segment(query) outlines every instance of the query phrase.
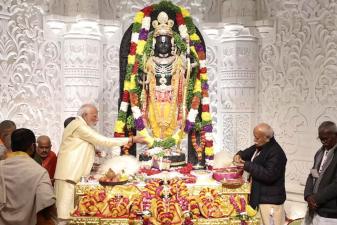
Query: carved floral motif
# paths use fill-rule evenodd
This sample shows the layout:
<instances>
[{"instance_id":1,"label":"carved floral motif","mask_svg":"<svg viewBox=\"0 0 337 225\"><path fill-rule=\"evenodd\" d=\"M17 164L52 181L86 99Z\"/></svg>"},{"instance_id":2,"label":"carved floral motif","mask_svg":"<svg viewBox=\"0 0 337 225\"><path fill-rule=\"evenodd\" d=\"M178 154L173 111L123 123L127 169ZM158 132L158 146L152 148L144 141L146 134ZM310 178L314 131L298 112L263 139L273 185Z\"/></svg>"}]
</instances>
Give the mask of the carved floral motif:
<instances>
[{"instance_id":1,"label":"carved floral motif","mask_svg":"<svg viewBox=\"0 0 337 225\"><path fill-rule=\"evenodd\" d=\"M12 5L12 1L1 2L1 9L0 14L5 15L1 18L2 26L0 32L0 106L0 121L7 119L13 120L17 125L17 127L25 127L34 131L37 136L42 135L47 135L51 138L53 146L59 146L61 127L60 123L61 119L59 113L54 113L61 111L61 88L60 75L61 67L60 42L47 41L43 39L42 23L43 17L41 10L38 6L24 2L19 5Z\"/></svg>"},{"instance_id":2,"label":"carved floral motif","mask_svg":"<svg viewBox=\"0 0 337 225\"><path fill-rule=\"evenodd\" d=\"M314 139L317 134L317 128L321 122L327 120L336 121L337 117L336 108L337 85L336 80L337 63L336 54L336 28L337 22L334 18L335 3L329 3L325 1L307 0L297 4L284 5L278 25L275 44L263 46L260 51L259 78L259 114L260 120L271 124L277 135L277 139L287 154L288 162L287 179L296 181L305 180L312 165L313 156L321 144Z\"/></svg>"}]
</instances>

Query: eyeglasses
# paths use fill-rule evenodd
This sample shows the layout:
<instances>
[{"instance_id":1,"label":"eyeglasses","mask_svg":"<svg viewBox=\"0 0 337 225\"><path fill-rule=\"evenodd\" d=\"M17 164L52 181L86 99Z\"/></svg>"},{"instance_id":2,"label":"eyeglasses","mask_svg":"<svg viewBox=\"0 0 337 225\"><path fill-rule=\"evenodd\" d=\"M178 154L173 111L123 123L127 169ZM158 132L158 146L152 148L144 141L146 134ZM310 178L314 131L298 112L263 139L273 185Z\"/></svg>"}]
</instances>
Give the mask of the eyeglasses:
<instances>
[{"instance_id":1,"label":"eyeglasses","mask_svg":"<svg viewBox=\"0 0 337 225\"><path fill-rule=\"evenodd\" d=\"M330 140L333 134L330 135L330 136L326 138L322 138L318 137L316 138L318 141L326 143L327 142Z\"/></svg>"}]
</instances>

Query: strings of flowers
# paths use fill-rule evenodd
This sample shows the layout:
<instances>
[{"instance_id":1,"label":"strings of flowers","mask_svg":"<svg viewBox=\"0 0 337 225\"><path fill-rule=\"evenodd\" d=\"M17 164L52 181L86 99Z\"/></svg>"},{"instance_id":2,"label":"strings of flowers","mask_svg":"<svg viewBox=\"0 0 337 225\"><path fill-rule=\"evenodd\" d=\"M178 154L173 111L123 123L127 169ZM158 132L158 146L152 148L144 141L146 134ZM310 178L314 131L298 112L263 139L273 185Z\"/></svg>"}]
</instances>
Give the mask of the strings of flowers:
<instances>
[{"instance_id":1,"label":"strings of flowers","mask_svg":"<svg viewBox=\"0 0 337 225\"><path fill-rule=\"evenodd\" d=\"M138 198L134 200L132 204L132 206L130 212L129 220L133 220L137 217L137 213L140 209L141 208L140 206L141 198Z\"/></svg>"},{"instance_id":2,"label":"strings of flowers","mask_svg":"<svg viewBox=\"0 0 337 225\"><path fill-rule=\"evenodd\" d=\"M121 203L118 204L117 201L119 201L119 199L111 198L113 199L109 199L107 203L110 211L112 213L112 217L116 217L124 210L126 210L128 203L129 205L129 200L127 198L123 198Z\"/></svg>"},{"instance_id":3,"label":"strings of flowers","mask_svg":"<svg viewBox=\"0 0 337 225\"><path fill-rule=\"evenodd\" d=\"M157 203L157 208L159 219L161 220L162 224L171 223L174 217L175 203L174 201L170 201L169 204L169 210L167 213L165 210L164 203L162 199L160 198L158 198Z\"/></svg>"},{"instance_id":4,"label":"strings of flowers","mask_svg":"<svg viewBox=\"0 0 337 225\"><path fill-rule=\"evenodd\" d=\"M138 69L142 69L142 59L151 24L150 14L153 10L164 9L168 9L173 10L176 14L176 20L180 36L184 41L189 35L190 41L189 45L191 52L198 64L199 68L196 74L192 72L187 95L187 107L189 111L185 124L184 131L179 130L170 138L170 144L177 144L180 138L180 133L183 132L183 138L187 134L191 132L197 120L198 110L201 103L201 122L205 136L205 146L206 164L211 166L214 158L214 154L211 115L209 109L208 81L206 63L205 51L201 43L200 37L196 34L196 30L188 11L182 7L178 7L167 1L163 1L158 4L144 8L139 12L136 15L132 29L130 52L128 58L127 72L124 84L124 89L122 101L115 129L115 137L121 137L125 136L125 131L127 112L129 105L131 101L131 108L133 115L135 126L139 134L146 137L150 147L157 146L164 143L157 142L150 136L145 127L142 119L140 107L140 97L141 85L137 81L138 73ZM126 155L129 152L124 147Z\"/></svg>"},{"instance_id":5,"label":"strings of flowers","mask_svg":"<svg viewBox=\"0 0 337 225\"><path fill-rule=\"evenodd\" d=\"M220 203L220 196L215 189L209 188L204 188L200 193L200 198L204 205L209 209L215 206L215 207L219 207ZM209 193L213 196L214 200L213 202L209 201L206 197L206 193Z\"/></svg>"},{"instance_id":6,"label":"strings of flowers","mask_svg":"<svg viewBox=\"0 0 337 225\"><path fill-rule=\"evenodd\" d=\"M241 221L241 225L247 225L247 224L246 220L249 219L246 212L245 207L246 209L246 203L244 198L237 196L239 195L233 194L235 195L231 195L229 199L230 202L233 206L237 214L236 217L238 217ZM235 199L236 198L238 198L240 202L241 208L238 205Z\"/></svg>"},{"instance_id":7,"label":"strings of flowers","mask_svg":"<svg viewBox=\"0 0 337 225\"><path fill-rule=\"evenodd\" d=\"M200 140L201 138L200 146L198 146L197 141L196 135L196 131L192 131L191 135L192 143L193 146L197 153L198 159L201 160L202 158L202 153L206 143L205 132L204 134L203 128L201 128L200 133Z\"/></svg>"},{"instance_id":8,"label":"strings of flowers","mask_svg":"<svg viewBox=\"0 0 337 225\"><path fill-rule=\"evenodd\" d=\"M195 198L191 198L190 200L190 204L191 208L190 208L193 215L193 217L192 215L193 219L196 219L200 217L198 206Z\"/></svg>"}]
</instances>

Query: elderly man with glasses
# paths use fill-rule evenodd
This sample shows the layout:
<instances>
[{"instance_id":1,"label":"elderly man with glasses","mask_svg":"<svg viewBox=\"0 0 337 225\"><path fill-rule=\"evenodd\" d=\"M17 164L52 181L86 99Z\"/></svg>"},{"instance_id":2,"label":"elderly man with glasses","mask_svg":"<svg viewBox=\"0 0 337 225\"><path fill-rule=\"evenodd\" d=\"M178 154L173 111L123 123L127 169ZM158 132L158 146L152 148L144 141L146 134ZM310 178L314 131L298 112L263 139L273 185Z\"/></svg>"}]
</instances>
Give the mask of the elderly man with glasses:
<instances>
[{"instance_id":1,"label":"elderly man with glasses","mask_svg":"<svg viewBox=\"0 0 337 225\"><path fill-rule=\"evenodd\" d=\"M316 225L321 224L328 225L337 224L337 153L336 155L337 147L337 127L335 123L330 121L326 121L321 124L318 129L318 140L322 143L322 147L319 149L314 158L314 164L307 179L304 196L308 204L308 211L302 224L307 225L311 224Z\"/></svg>"}]
</instances>

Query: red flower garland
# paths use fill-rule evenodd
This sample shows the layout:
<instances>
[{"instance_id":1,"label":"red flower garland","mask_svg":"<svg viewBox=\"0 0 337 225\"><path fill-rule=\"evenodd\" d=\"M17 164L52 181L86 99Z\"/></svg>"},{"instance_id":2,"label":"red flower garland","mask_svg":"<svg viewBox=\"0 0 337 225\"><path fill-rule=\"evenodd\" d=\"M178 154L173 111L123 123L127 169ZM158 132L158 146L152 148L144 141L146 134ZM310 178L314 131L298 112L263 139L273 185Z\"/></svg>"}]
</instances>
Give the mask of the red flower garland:
<instances>
[{"instance_id":1,"label":"red flower garland","mask_svg":"<svg viewBox=\"0 0 337 225\"><path fill-rule=\"evenodd\" d=\"M240 197L241 210L240 208L236 202L235 199L236 196L239 196L236 194L233 195L231 195L230 199L229 197L230 202L233 206L237 213L241 214L245 212L246 212L245 207L246 207L246 203L244 199ZM247 225L247 222L245 220L241 220L241 225Z\"/></svg>"}]
</instances>

